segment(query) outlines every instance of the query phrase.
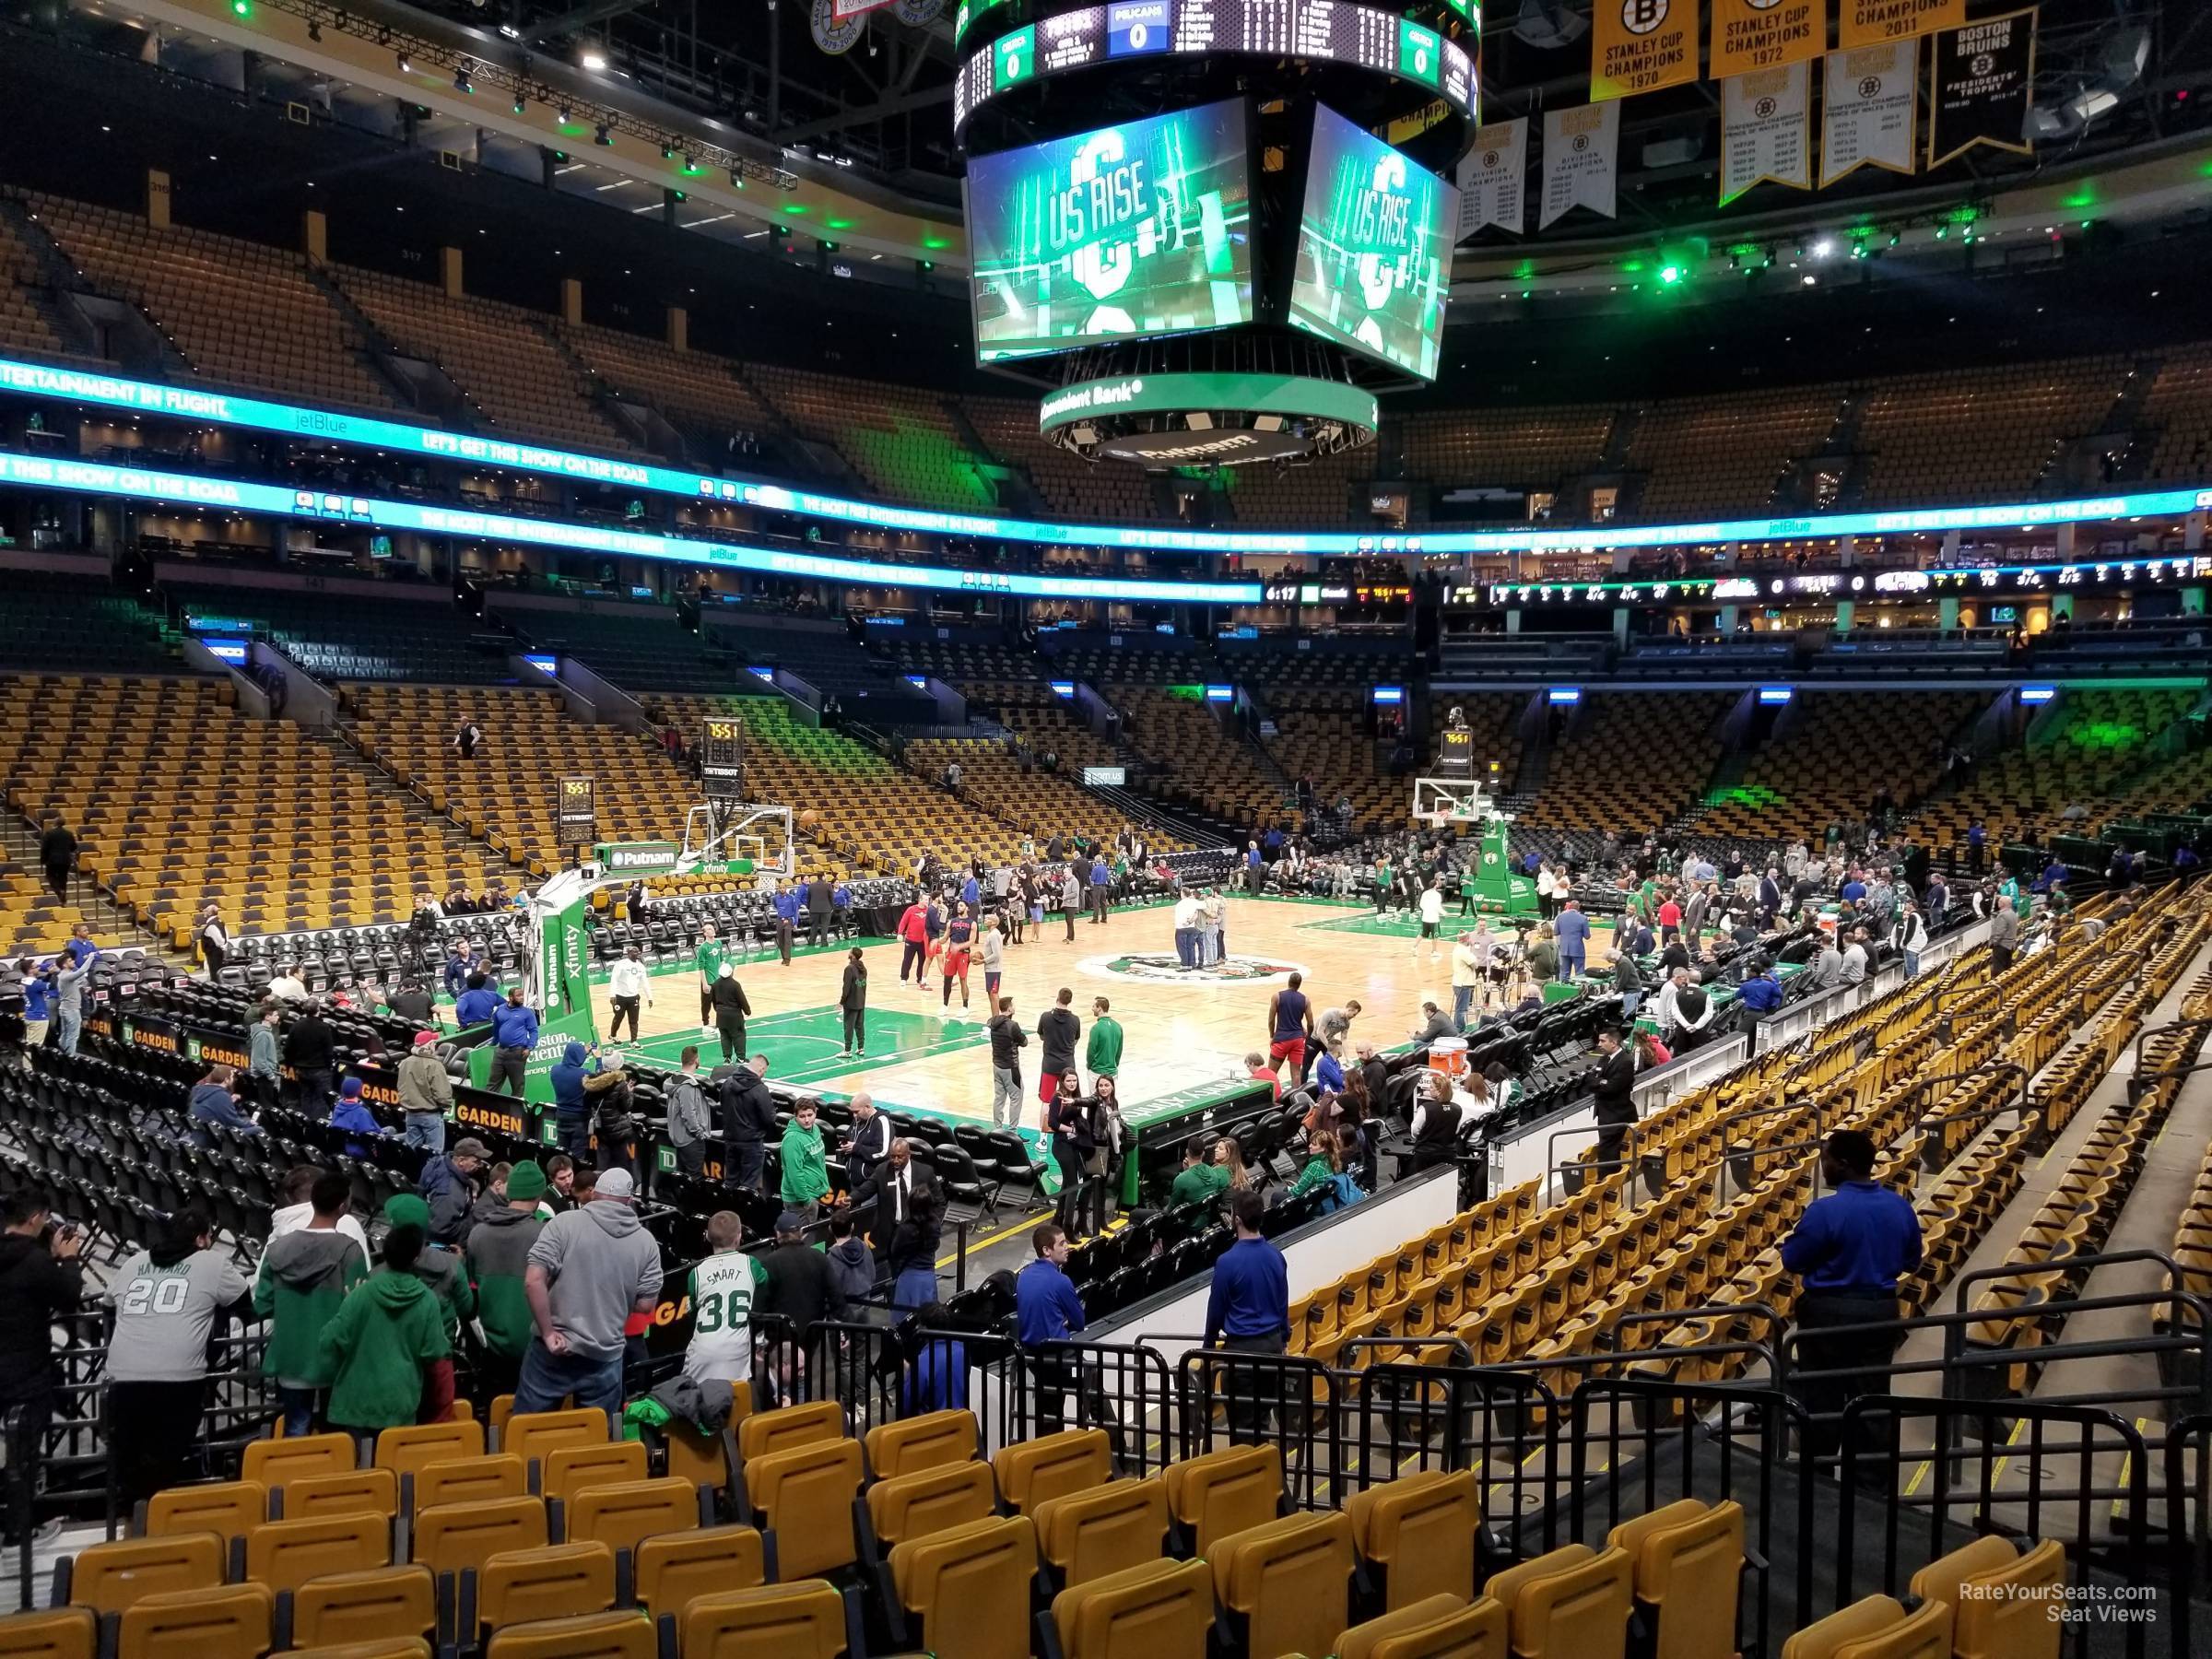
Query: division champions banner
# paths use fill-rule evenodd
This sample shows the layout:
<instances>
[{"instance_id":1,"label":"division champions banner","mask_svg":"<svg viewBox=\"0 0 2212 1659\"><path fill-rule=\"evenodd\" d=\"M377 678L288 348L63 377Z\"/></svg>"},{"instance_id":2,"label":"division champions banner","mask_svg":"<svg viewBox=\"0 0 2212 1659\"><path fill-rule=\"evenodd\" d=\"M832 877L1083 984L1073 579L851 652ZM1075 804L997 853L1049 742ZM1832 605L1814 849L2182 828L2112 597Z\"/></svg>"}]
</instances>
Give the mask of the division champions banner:
<instances>
[{"instance_id":1,"label":"division champions banner","mask_svg":"<svg viewBox=\"0 0 2212 1659\"><path fill-rule=\"evenodd\" d=\"M1780 68L1758 70L1723 82L1721 203L1724 206L1758 183L1767 182L1809 190L1812 184L1809 137L1809 69L1799 61Z\"/></svg>"},{"instance_id":2,"label":"division champions banner","mask_svg":"<svg viewBox=\"0 0 2212 1659\"><path fill-rule=\"evenodd\" d=\"M1821 56L1827 37L1825 0L1712 0L1708 73L1711 78L1724 80L1761 69L1773 69Z\"/></svg>"},{"instance_id":3,"label":"division champions banner","mask_svg":"<svg viewBox=\"0 0 2212 1659\"><path fill-rule=\"evenodd\" d=\"M1608 218L1617 217L1618 154L1619 129L1619 103L1608 102L1545 112L1539 229L1547 228L1578 205Z\"/></svg>"},{"instance_id":4,"label":"division champions banner","mask_svg":"<svg viewBox=\"0 0 2212 1659\"><path fill-rule=\"evenodd\" d=\"M1700 75L1697 38L1698 0L1594 0L1593 14L1593 52L1590 97L1593 103L1694 82Z\"/></svg>"},{"instance_id":5,"label":"division champions banner","mask_svg":"<svg viewBox=\"0 0 2212 1659\"><path fill-rule=\"evenodd\" d=\"M1934 43L1934 67L1927 164L1930 171L1979 146L2018 154L2031 154L2033 147L2026 133L2034 67L2037 11L2032 7L2006 16L1985 19L1936 34Z\"/></svg>"},{"instance_id":6,"label":"division champions banner","mask_svg":"<svg viewBox=\"0 0 2212 1659\"><path fill-rule=\"evenodd\" d=\"M1917 123L1918 40L1900 41L1829 54L1824 61L1823 137L1819 180L1823 188L1861 167L1871 166L1908 175L1913 172Z\"/></svg>"},{"instance_id":7,"label":"division champions banner","mask_svg":"<svg viewBox=\"0 0 2212 1659\"><path fill-rule=\"evenodd\" d=\"M1525 171L1528 124L1524 117L1477 127L1470 152L1458 163L1457 179L1461 194L1457 240L1464 241L1489 224L1519 235L1525 232Z\"/></svg>"}]
</instances>

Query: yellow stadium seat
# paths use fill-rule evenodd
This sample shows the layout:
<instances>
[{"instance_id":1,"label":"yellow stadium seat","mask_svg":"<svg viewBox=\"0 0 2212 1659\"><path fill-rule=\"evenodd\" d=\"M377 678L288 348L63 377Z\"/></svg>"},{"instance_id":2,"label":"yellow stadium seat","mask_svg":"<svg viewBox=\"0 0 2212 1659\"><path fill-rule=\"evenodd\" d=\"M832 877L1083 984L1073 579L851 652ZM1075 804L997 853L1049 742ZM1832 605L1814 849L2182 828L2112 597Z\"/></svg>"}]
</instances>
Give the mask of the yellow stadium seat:
<instances>
[{"instance_id":1,"label":"yellow stadium seat","mask_svg":"<svg viewBox=\"0 0 2212 1659\"><path fill-rule=\"evenodd\" d=\"M888 1552L892 1583L901 1606L920 1618L922 1644L932 1652L986 1659L1029 1659L1030 1595L1037 1560L1034 1524L1025 1515L978 1520L898 1544Z\"/></svg>"},{"instance_id":2,"label":"yellow stadium seat","mask_svg":"<svg viewBox=\"0 0 2212 1659\"><path fill-rule=\"evenodd\" d=\"M1781 1659L1950 1659L1953 1616L1950 1603L1931 1600L1909 1617L1900 1604L1884 1594L1865 1597L1785 1639Z\"/></svg>"},{"instance_id":3,"label":"yellow stadium seat","mask_svg":"<svg viewBox=\"0 0 2212 1659\"><path fill-rule=\"evenodd\" d=\"M636 1612L615 1612L533 1621L508 1626L493 1633L486 1649L486 1659L656 1659L657 1644L653 1622Z\"/></svg>"},{"instance_id":4,"label":"yellow stadium seat","mask_svg":"<svg viewBox=\"0 0 2212 1659\"><path fill-rule=\"evenodd\" d=\"M853 1564L856 1559L852 1506L862 1478L862 1454L859 1443L847 1439L800 1445L748 1460L744 1466L748 1502L777 1534L780 1576L806 1577Z\"/></svg>"},{"instance_id":5,"label":"yellow stadium seat","mask_svg":"<svg viewBox=\"0 0 2212 1659\"><path fill-rule=\"evenodd\" d=\"M529 1496L527 1465L518 1457L507 1453L483 1455L463 1456L429 1463L412 1475L410 1484L412 1506L416 1512L437 1505L482 1501Z\"/></svg>"},{"instance_id":6,"label":"yellow stadium seat","mask_svg":"<svg viewBox=\"0 0 2212 1659\"><path fill-rule=\"evenodd\" d=\"M493 1554L486 1559L477 1572L476 1617L479 1625L499 1629L532 1618L565 1618L606 1611L613 1606L616 1574L615 1555L606 1544L574 1542Z\"/></svg>"},{"instance_id":7,"label":"yellow stadium seat","mask_svg":"<svg viewBox=\"0 0 2212 1659\"><path fill-rule=\"evenodd\" d=\"M1709 1508L1696 1500L1683 1500L1616 1526L1607 1543L1627 1552L1633 1565L1635 1601L1648 1609L1658 1631L1653 1659L1705 1659L1706 1655L1733 1652L1744 1553L1744 1515L1740 1506L1729 1500Z\"/></svg>"},{"instance_id":8,"label":"yellow stadium seat","mask_svg":"<svg viewBox=\"0 0 2212 1659\"><path fill-rule=\"evenodd\" d=\"M1487 1596L1469 1601L1448 1594L1418 1600L1346 1630L1337 1646L1335 1659L1511 1659L1507 1640L1507 1615L1501 1604Z\"/></svg>"},{"instance_id":9,"label":"yellow stadium seat","mask_svg":"<svg viewBox=\"0 0 2212 1659\"><path fill-rule=\"evenodd\" d=\"M1471 1472L1433 1471L1406 1476L1351 1496L1345 1504L1360 1558L1386 1572L1386 1609L1394 1611L1441 1594L1465 1599L1474 1591L1475 1537L1480 1524L1480 1500L1476 1476Z\"/></svg>"},{"instance_id":10,"label":"yellow stadium seat","mask_svg":"<svg viewBox=\"0 0 2212 1659\"><path fill-rule=\"evenodd\" d=\"M96 1659L98 1641L98 1618L89 1608L67 1606L43 1611L20 1613L0 1619L0 1659Z\"/></svg>"},{"instance_id":11,"label":"yellow stadium seat","mask_svg":"<svg viewBox=\"0 0 2212 1659\"><path fill-rule=\"evenodd\" d=\"M737 1428L740 1456L747 1461L794 1448L845 1438L843 1408L832 1400L794 1406L748 1416Z\"/></svg>"},{"instance_id":12,"label":"yellow stadium seat","mask_svg":"<svg viewBox=\"0 0 2212 1659\"><path fill-rule=\"evenodd\" d=\"M692 1600L728 1590L752 1588L765 1582L764 1545L759 1532L749 1526L727 1525L651 1536L641 1541L635 1548L634 1583L638 1601L655 1615L680 1614Z\"/></svg>"},{"instance_id":13,"label":"yellow stadium seat","mask_svg":"<svg viewBox=\"0 0 2212 1659\"><path fill-rule=\"evenodd\" d=\"M277 1492L272 1505L281 1504L281 1519L311 1519L336 1513L365 1512L390 1517L397 1512L399 1485L396 1475L389 1468L368 1468L340 1474L299 1476Z\"/></svg>"},{"instance_id":14,"label":"yellow stadium seat","mask_svg":"<svg viewBox=\"0 0 2212 1659\"><path fill-rule=\"evenodd\" d=\"M339 1432L301 1437L254 1440L244 1447L241 1477L273 1490L287 1488L295 1480L310 1477L342 1475L355 1470L360 1460L352 1436Z\"/></svg>"},{"instance_id":15,"label":"yellow stadium seat","mask_svg":"<svg viewBox=\"0 0 2212 1659\"><path fill-rule=\"evenodd\" d=\"M609 1440L606 1414L598 1407L582 1407L511 1416L500 1434L500 1451L521 1459L527 1465L535 1462L542 1465L555 1450L574 1447L598 1447Z\"/></svg>"},{"instance_id":16,"label":"yellow stadium seat","mask_svg":"<svg viewBox=\"0 0 2212 1659\"><path fill-rule=\"evenodd\" d=\"M227 1540L243 1535L267 1518L267 1489L259 1481L190 1484L164 1488L147 1501L144 1532L148 1537L181 1533L212 1532Z\"/></svg>"},{"instance_id":17,"label":"yellow stadium seat","mask_svg":"<svg viewBox=\"0 0 2212 1659\"><path fill-rule=\"evenodd\" d=\"M374 1459L376 1466L390 1468L402 1477L416 1474L433 1464L453 1459L481 1457L485 1451L482 1424L472 1420L385 1429L377 1437Z\"/></svg>"},{"instance_id":18,"label":"yellow stadium seat","mask_svg":"<svg viewBox=\"0 0 2212 1659\"><path fill-rule=\"evenodd\" d=\"M1506 1606L1514 1653L1534 1659L1624 1659L1632 1601L1632 1567L1626 1550L1610 1547L1600 1553L1572 1543L1490 1576L1484 1593Z\"/></svg>"},{"instance_id":19,"label":"yellow stadium seat","mask_svg":"<svg viewBox=\"0 0 2212 1659\"><path fill-rule=\"evenodd\" d=\"M433 1636L437 1621L436 1585L428 1567L404 1564L359 1572L336 1573L309 1581L292 1593L290 1638L295 1646L348 1645L377 1641Z\"/></svg>"},{"instance_id":20,"label":"yellow stadium seat","mask_svg":"<svg viewBox=\"0 0 2212 1659\"><path fill-rule=\"evenodd\" d=\"M275 1596L265 1584L247 1583L147 1595L135 1600L122 1611L117 1632L116 1659L259 1659L270 1645Z\"/></svg>"},{"instance_id":21,"label":"yellow stadium seat","mask_svg":"<svg viewBox=\"0 0 2212 1659\"><path fill-rule=\"evenodd\" d=\"M1351 1523L1340 1511L1281 1516L1221 1538L1201 1553L1213 1569L1215 1595L1224 1608L1243 1620L1248 1652L1254 1653L1330 1653L1347 1623L1348 1585L1355 1563Z\"/></svg>"},{"instance_id":22,"label":"yellow stadium seat","mask_svg":"<svg viewBox=\"0 0 2212 1659\"><path fill-rule=\"evenodd\" d=\"M438 1505L420 1511L414 1519L413 1559L442 1575L479 1569L491 1555L504 1551L542 1547L547 1541L547 1524L543 1501L535 1498L524 1497Z\"/></svg>"},{"instance_id":23,"label":"yellow stadium seat","mask_svg":"<svg viewBox=\"0 0 2212 1659\"><path fill-rule=\"evenodd\" d=\"M1197 1554L1210 1557L1216 1540L1261 1525L1278 1515L1283 1488L1281 1451L1277 1445L1235 1446L1168 1465L1162 1473L1171 1514L1191 1538Z\"/></svg>"},{"instance_id":24,"label":"yellow stadium seat","mask_svg":"<svg viewBox=\"0 0 2212 1659\"><path fill-rule=\"evenodd\" d=\"M245 1539L245 1578L277 1592L295 1590L309 1580L325 1574L361 1572L391 1564L391 1525L386 1518L356 1511L310 1519L270 1522L253 1529Z\"/></svg>"},{"instance_id":25,"label":"yellow stadium seat","mask_svg":"<svg viewBox=\"0 0 2212 1659\"><path fill-rule=\"evenodd\" d=\"M392 1638L339 1645L288 1649L280 1659L430 1659L432 1642L425 1638Z\"/></svg>"},{"instance_id":26,"label":"yellow stadium seat","mask_svg":"<svg viewBox=\"0 0 2212 1659\"><path fill-rule=\"evenodd\" d=\"M964 1409L935 1412L880 1425L869 1430L864 1441L871 1477L885 1480L975 1458L980 1436L973 1413Z\"/></svg>"},{"instance_id":27,"label":"yellow stadium seat","mask_svg":"<svg viewBox=\"0 0 2212 1659\"><path fill-rule=\"evenodd\" d=\"M1102 1484L1112 1476L1111 1442L1103 1429L1069 1430L1006 1446L994 1454L992 1461L1003 1500L1021 1513L1030 1513L1044 1500Z\"/></svg>"},{"instance_id":28,"label":"yellow stadium seat","mask_svg":"<svg viewBox=\"0 0 2212 1659\"><path fill-rule=\"evenodd\" d=\"M698 1488L678 1478L641 1479L586 1487L566 1508L566 1536L603 1543L617 1550L633 1550L647 1537L695 1529L700 1524Z\"/></svg>"},{"instance_id":29,"label":"yellow stadium seat","mask_svg":"<svg viewBox=\"0 0 2212 1659\"><path fill-rule=\"evenodd\" d=\"M838 1659L848 1652L844 1602L829 1583L811 1578L695 1598L683 1611L677 1622L680 1653L684 1659Z\"/></svg>"},{"instance_id":30,"label":"yellow stadium seat","mask_svg":"<svg viewBox=\"0 0 2212 1659\"><path fill-rule=\"evenodd\" d=\"M2005 1539L1985 1535L1916 1571L1911 1582L1912 1594L1922 1600L1949 1603L1955 1615L1950 1648L1956 1659L2057 1659L2065 1627L2055 1614L2065 1595L2066 1563L2062 1545L2049 1539L2022 1553Z\"/></svg>"},{"instance_id":31,"label":"yellow stadium seat","mask_svg":"<svg viewBox=\"0 0 2212 1659\"><path fill-rule=\"evenodd\" d=\"M871 1525L879 1542L886 1547L988 1517L995 1509L995 1488L990 1465L971 1460L877 1481L865 1493Z\"/></svg>"},{"instance_id":32,"label":"yellow stadium seat","mask_svg":"<svg viewBox=\"0 0 2212 1659\"><path fill-rule=\"evenodd\" d=\"M65 1563L57 1586L57 1599L103 1614L116 1612L146 1596L218 1587L224 1580L224 1542L213 1533L111 1542L93 1546Z\"/></svg>"},{"instance_id":33,"label":"yellow stadium seat","mask_svg":"<svg viewBox=\"0 0 2212 1659\"><path fill-rule=\"evenodd\" d=\"M1156 1479L1114 1481L1041 1501L1032 1512L1038 1526L1041 1552L1067 1587L1081 1584L1160 1558L1170 1522L1165 1482Z\"/></svg>"},{"instance_id":34,"label":"yellow stadium seat","mask_svg":"<svg viewBox=\"0 0 2212 1659\"><path fill-rule=\"evenodd\" d=\"M541 1492L547 1499L566 1501L590 1485L644 1481L649 1474L646 1450L641 1441L608 1441L591 1444L559 1446L541 1461Z\"/></svg>"},{"instance_id":35,"label":"yellow stadium seat","mask_svg":"<svg viewBox=\"0 0 2212 1659\"><path fill-rule=\"evenodd\" d=\"M1203 1659L1213 1625L1215 1605L1210 1571L1206 1561L1159 1559L1072 1585L1053 1596L1052 1615L1065 1659Z\"/></svg>"}]
</instances>

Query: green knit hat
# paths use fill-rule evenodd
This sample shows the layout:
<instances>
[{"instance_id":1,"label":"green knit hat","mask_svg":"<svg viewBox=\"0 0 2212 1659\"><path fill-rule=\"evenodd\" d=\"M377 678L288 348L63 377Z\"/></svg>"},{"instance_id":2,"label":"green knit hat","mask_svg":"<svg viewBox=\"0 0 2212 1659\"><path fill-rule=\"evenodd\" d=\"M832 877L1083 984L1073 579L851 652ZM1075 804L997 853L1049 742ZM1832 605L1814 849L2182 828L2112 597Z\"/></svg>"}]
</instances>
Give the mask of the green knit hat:
<instances>
[{"instance_id":1,"label":"green knit hat","mask_svg":"<svg viewBox=\"0 0 2212 1659\"><path fill-rule=\"evenodd\" d=\"M547 1183L542 1169L533 1161L515 1162L507 1175L505 1188L510 1202L540 1199L547 1190Z\"/></svg>"},{"instance_id":2,"label":"green knit hat","mask_svg":"<svg viewBox=\"0 0 2212 1659\"><path fill-rule=\"evenodd\" d=\"M401 1193L388 1200L382 1210L382 1218L391 1227L415 1226L428 1232L430 1217L427 1203L418 1195Z\"/></svg>"}]
</instances>

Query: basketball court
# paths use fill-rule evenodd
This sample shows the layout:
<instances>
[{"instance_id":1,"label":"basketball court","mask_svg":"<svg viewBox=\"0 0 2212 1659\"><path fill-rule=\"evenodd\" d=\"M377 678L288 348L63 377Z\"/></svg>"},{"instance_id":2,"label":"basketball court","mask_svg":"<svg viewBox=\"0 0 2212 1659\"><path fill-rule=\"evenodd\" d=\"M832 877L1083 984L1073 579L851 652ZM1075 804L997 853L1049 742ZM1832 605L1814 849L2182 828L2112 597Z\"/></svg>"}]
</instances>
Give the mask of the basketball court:
<instances>
[{"instance_id":1,"label":"basketball court","mask_svg":"<svg viewBox=\"0 0 2212 1659\"><path fill-rule=\"evenodd\" d=\"M1078 919L1071 944L1057 916L1006 952L1004 986L1031 1041L1022 1053L1027 1126L1036 1126L1037 1019L1065 985L1088 1038L1093 997L1105 994L1126 1036L1118 1083L1128 1112L1193 1086L1241 1077L1245 1054L1265 1047L1268 999L1293 969L1300 971L1316 1010L1355 999L1363 1005L1351 1034L1388 1048L1407 1041L1428 995L1450 1011L1449 943L1466 924L1449 912L1433 955L1402 911L1378 924L1371 904L1241 897L1229 900L1226 961L1210 970L1182 970L1174 952L1171 906L1116 911L1103 926ZM937 978L921 991L898 978L903 947L887 941L863 947L870 976L866 1055L844 1055L837 1000L846 952L836 948L798 956L785 968L771 955L735 965L754 1013L747 1026L748 1050L770 1056L771 1080L840 1095L865 1088L884 1106L988 1124L993 1088L982 971L971 971L969 1006L963 1010L957 983L947 1009ZM720 1062L719 1039L699 1030L696 977L688 972L659 975L641 1021L641 1058L673 1068L684 1045L697 1043L704 1068ZM593 987L599 1030L608 1030L612 1012L604 984ZM1594 954L1607 954L1603 929Z\"/></svg>"}]
</instances>

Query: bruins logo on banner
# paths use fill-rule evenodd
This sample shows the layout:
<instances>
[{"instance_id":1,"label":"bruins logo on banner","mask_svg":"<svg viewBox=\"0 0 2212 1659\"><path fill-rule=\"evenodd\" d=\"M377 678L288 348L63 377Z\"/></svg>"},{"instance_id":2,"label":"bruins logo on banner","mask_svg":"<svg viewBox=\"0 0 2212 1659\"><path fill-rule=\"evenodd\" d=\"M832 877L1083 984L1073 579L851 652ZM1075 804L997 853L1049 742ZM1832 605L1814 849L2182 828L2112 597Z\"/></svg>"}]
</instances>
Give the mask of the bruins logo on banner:
<instances>
[{"instance_id":1,"label":"bruins logo on banner","mask_svg":"<svg viewBox=\"0 0 2212 1659\"><path fill-rule=\"evenodd\" d=\"M1596 102L1696 81L1700 70L1695 33L1698 18L1697 0L1596 0L1594 15L1591 100Z\"/></svg>"},{"instance_id":2,"label":"bruins logo on banner","mask_svg":"<svg viewBox=\"0 0 2212 1659\"><path fill-rule=\"evenodd\" d=\"M2033 8L1983 20L1936 36L1927 161L1930 171L1971 149L1983 147L2014 153L2031 154L2034 147L2026 135L2034 72L2037 10Z\"/></svg>"},{"instance_id":3,"label":"bruins logo on banner","mask_svg":"<svg viewBox=\"0 0 2212 1659\"><path fill-rule=\"evenodd\" d=\"M1714 79L1724 79L1756 70L1776 69L1822 55L1827 42L1823 0L1712 0L1708 75Z\"/></svg>"},{"instance_id":4,"label":"bruins logo on banner","mask_svg":"<svg viewBox=\"0 0 2212 1659\"><path fill-rule=\"evenodd\" d=\"M1842 0L1839 15L1839 49L1847 50L1904 40L1963 23L1967 13L1966 0Z\"/></svg>"}]
</instances>

